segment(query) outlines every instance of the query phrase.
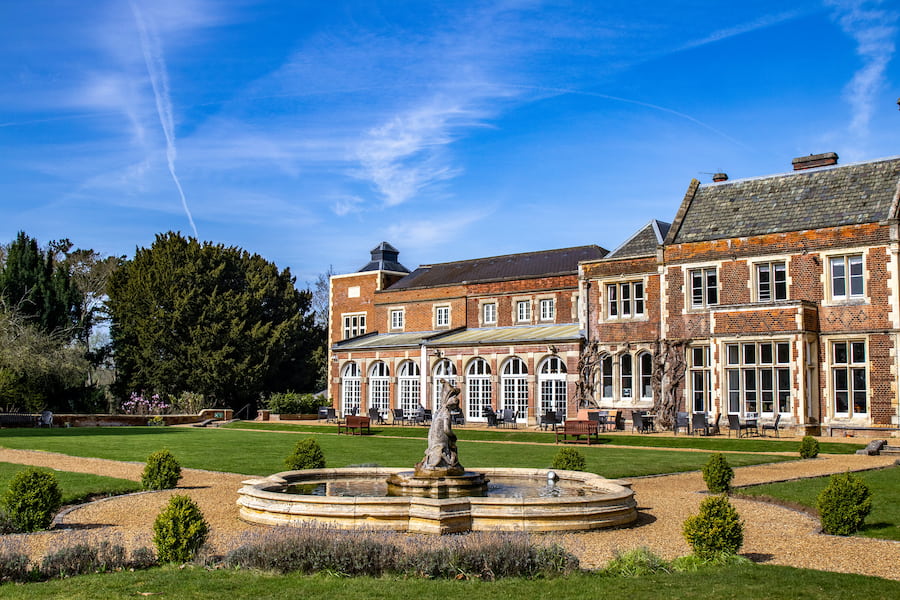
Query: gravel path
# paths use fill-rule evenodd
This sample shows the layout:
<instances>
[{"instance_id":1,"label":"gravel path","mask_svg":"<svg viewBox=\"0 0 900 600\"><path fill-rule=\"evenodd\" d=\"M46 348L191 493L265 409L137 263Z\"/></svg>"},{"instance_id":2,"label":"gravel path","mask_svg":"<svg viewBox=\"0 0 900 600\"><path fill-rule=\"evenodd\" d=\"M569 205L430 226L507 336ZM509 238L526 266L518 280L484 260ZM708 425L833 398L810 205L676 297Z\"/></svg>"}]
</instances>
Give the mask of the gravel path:
<instances>
[{"instance_id":1,"label":"gravel path","mask_svg":"<svg viewBox=\"0 0 900 600\"><path fill-rule=\"evenodd\" d=\"M239 521L235 493L248 476L188 469L184 469L179 488L173 491L151 492L112 498L77 507L60 516L58 528L49 532L5 537L5 544L23 544L34 557L65 543L93 538L112 540L130 547L151 546L152 522L173 493L188 494L199 504L212 528L211 544L216 552L233 546L240 534L259 528ZM733 502L745 523L745 542L741 553L757 561L790 566L871 575L900 580L900 542L862 538L846 538L817 534L818 522L804 513L765 503L734 498ZM681 534L681 523L696 511L704 496L705 485L699 472L633 479L640 515L635 526L623 529L569 534L547 534L547 540L557 540L579 556L584 567L600 567L616 552L643 546L666 558L673 558L690 552ZM810 460L737 468L734 485L742 485L893 465L895 458L848 455L829 455ZM46 452L0 449L0 461L139 480L143 464L75 457Z\"/></svg>"}]
</instances>

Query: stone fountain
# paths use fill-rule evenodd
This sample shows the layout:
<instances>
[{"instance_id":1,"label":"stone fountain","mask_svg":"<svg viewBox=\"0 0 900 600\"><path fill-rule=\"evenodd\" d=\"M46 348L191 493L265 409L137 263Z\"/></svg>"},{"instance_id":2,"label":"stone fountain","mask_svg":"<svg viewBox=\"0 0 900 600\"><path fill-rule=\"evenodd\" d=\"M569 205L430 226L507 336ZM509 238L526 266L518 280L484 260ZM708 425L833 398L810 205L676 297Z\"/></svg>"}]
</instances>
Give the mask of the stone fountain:
<instances>
[{"instance_id":1,"label":"stone fountain","mask_svg":"<svg viewBox=\"0 0 900 600\"><path fill-rule=\"evenodd\" d=\"M611 480L586 472L539 469L489 468L468 471L460 465L450 411L458 407L460 390L443 381L440 404L433 417L424 458L411 471L407 468L355 467L282 472L263 479L247 480L239 491L239 518L250 522L271 525L294 525L312 521L343 528L372 528L419 533L442 534L472 531L525 531L534 532L587 530L627 525L637 518L634 494L628 481Z\"/></svg>"}]
</instances>

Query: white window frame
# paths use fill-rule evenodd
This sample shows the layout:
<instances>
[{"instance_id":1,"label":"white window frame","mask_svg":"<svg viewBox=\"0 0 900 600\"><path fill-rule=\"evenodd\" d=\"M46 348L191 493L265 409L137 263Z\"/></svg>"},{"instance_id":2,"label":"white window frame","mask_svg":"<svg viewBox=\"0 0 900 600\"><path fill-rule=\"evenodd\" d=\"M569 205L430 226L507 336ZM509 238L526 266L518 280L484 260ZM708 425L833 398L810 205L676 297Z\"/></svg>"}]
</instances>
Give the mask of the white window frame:
<instances>
[{"instance_id":1,"label":"white window frame","mask_svg":"<svg viewBox=\"0 0 900 600\"><path fill-rule=\"evenodd\" d=\"M831 300L839 302L865 299L865 257L863 252L853 252L844 254L827 256L828 266L828 289ZM839 283L843 290L838 289ZM836 272L840 266L840 273Z\"/></svg>"},{"instance_id":2,"label":"white window frame","mask_svg":"<svg viewBox=\"0 0 900 600\"><path fill-rule=\"evenodd\" d=\"M606 300L605 307L607 320L640 318L644 317L646 309L645 280L633 280L635 281L606 283Z\"/></svg>"},{"instance_id":3,"label":"white window frame","mask_svg":"<svg viewBox=\"0 0 900 600\"><path fill-rule=\"evenodd\" d=\"M405 310L401 308L402 309L390 309L390 329L395 330L403 330L405 325Z\"/></svg>"},{"instance_id":4,"label":"white window frame","mask_svg":"<svg viewBox=\"0 0 900 600\"><path fill-rule=\"evenodd\" d=\"M541 363L538 370L538 386L540 398L540 406L541 414L551 411L555 412L558 420L565 420L567 413L567 369L564 360L558 356L550 356Z\"/></svg>"},{"instance_id":5,"label":"white window frame","mask_svg":"<svg viewBox=\"0 0 900 600\"><path fill-rule=\"evenodd\" d=\"M528 414L528 374L527 363L519 357L511 357L504 363L501 373L501 391L500 410L510 409L515 412L517 422L527 422Z\"/></svg>"},{"instance_id":6,"label":"white window frame","mask_svg":"<svg viewBox=\"0 0 900 600\"><path fill-rule=\"evenodd\" d=\"M639 383L639 399L642 401L653 401L652 381L653 369L653 361L652 354L647 351L643 351L636 354L635 360L637 369L637 379Z\"/></svg>"},{"instance_id":7,"label":"white window frame","mask_svg":"<svg viewBox=\"0 0 900 600\"><path fill-rule=\"evenodd\" d=\"M368 389L368 405L370 409L375 408L384 419L390 411L390 371L388 365L383 361L376 361L371 366L369 370Z\"/></svg>"},{"instance_id":8,"label":"white window frame","mask_svg":"<svg viewBox=\"0 0 900 600\"><path fill-rule=\"evenodd\" d=\"M346 415L351 409L355 409L359 410L361 406L361 371L359 366L356 362L350 361L345 364L341 372L341 414Z\"/></svg>"},{"instance_id":9,"label":"white window frame","mask_svg":"<svg viewBox=\"0 0 900 600\"><path fill-rule=\"evenodd\" d=\"M757 302L774 302L787 300L789 295L788 286L787 264L786 260L774 260L770 261L754 263L755 289Z\"/></svg>"},{"instance_id":10,"label":"white window frame","mask_svg":"<svg viewBox=\"0 0 900 600\"><path fill-rule=\"evenodd\" d=\"M772 416L779 413L786 414L790 413L793 393L791 378L792 363L790 342L781 339L762 341L751 341L731 342L725 343L725 383L727 398L727 413L740 415L751 413Z\"/></svg>"},{"instance_id":11,"label":"white window frame","mask_svg":"<svg viewBox=\"0 0 900 600\"><path fill-rule=\"evenodd\" d=\"M420 370L418 365L415 361L407 360L400 364L398 369L397 386L397 408L402 409L405 417L410 418L417 414L418 410L421 405L421 387Z\"/></svg>"},{"instance_id":12,"label":"white window frame","mask_svg":"<svg viewBox=\"0 0 900 600\"><path fill-rule=\"evenodd\" d=\"M466 371L466 393L467 397L466 408L466 418L470 421L483 422L487 419L484 413L485 407L492 407L492 393L491 370L488 361L481 357L477 357L470 361Z\"/></svg>"},{"instance_id":13,"label":"white window frame","mask_svg":"<svg viewBox=\"0 0 900 600\"><path fill-rule=\"evenodd\" d=\"M870 401L868 388L870 379L868 367L868 345L865 340L857 339L832 340L829 345L831 356L831 402L835 417L844 418L851 418L855 416L868 416L870 411ZM845 394L846 409L842 411L838 409L839 396ZM857 410L858 399L862 399L863 410ZM839 352L838 346L843 346L843 353ZM841 354L845 355L842 360Z\"/></svg>"},{"instance_id":14,"label":"white window frame","mask_svg":"<svg viewBox=\"0 0 900 600\"><path fill-rule=\"evenodd\" d=\"M692 346L688 349L691 393L690 399L691 403L691 413L709 413L712 409L710 356L710 345Z\"/></svg>"},{"instance_id":15,"label":"white window frame","mask_svg":"<svg viewBox=\"0 0 900 600\"><path fill-rule=\"evenodd\" d=\"M710 306L714 306L719 304L719 288L718 271L717 267L698 267L687 270L687 283L686 288L689 295L689 299L688 306L693 309L704 308Z\"/></svg>"},{"instance_id":16,"label":"white window frame","mask_svg":"<svg viewBox=\"0 0 900 600\"><path fill-rule=\"evenodd\" d=\"M449 305L440 305L435 307L435 328L450 328L451 311Z\"/></svg>"},{"instance_id":17,"label":"white window frame","mask_svg":"<svg viewBox=\"0 0 900 600\"><path fill-rule=\"evenodd\" d=\"M362 335L366 333L366 313L344 313L342 316L342 325L343 339L348 339Z\"/></svg>"},{"instance_id":18,"label":"white window frame","mask_svg":"<svg viewBox=\"0 0 900 600\"><path fill-rule=\"evenodd\" d=\"M531 300L515 300L516 310L516 321L520 323L529 322L531 321Z\"/></svg>"},{"instance_id":19,"label":"white window frame","mask_svg":"<svg viewBox=\"0 0 900 600\"><path fill-rule=\"evenodd\" d=\"M540 321L553 321L556 315L555 300L554 298L545 298L539 300Z\"/></svg>"},{"instance_id":20,"label":"white window frame","mask_svg":"<svg viewBox=\"0 0 900 600\"><path fill-rule=\"evenodd\" d=\"M497 323L497 302L488 302L483 304L481 308L482 319L482 323L486 325L493 325Z\"/></svg>"},{"instance_id":21,"label":"white window frame","mask_svg":"<svg viewBox=\"0 0 900 600\"><path fill-rule=\"evenodd\" d=\"M614 359L612 355L608 354L603 354L600 359L600 394L602 400L614 401L615 396L615 390Z\"/></svg>"}]
</instances>

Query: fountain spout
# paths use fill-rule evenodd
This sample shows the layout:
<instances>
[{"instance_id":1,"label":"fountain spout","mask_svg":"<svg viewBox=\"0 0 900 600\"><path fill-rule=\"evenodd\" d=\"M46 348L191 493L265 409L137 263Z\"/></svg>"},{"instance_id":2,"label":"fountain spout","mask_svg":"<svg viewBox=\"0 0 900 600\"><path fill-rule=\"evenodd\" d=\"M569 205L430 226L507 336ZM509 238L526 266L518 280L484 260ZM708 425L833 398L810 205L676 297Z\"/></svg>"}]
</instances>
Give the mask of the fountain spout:
<instances>
[{"instance_id":1,"label":"fountain spout","mask_svg":"<svg viewBox=\"0 0 900 600\"><path fill-rule=\"evenodd\" d=\"M456 443L457 437L452 430L451 410L459 408L459 399L460 389L449 384L446 380L441 380L441 396L438 407L433 416L428 436L428 447L422 461L415 466L415 476L420 477L440 477L462 475L465 471L459 461Z\"/></svg>"}]
</instances>

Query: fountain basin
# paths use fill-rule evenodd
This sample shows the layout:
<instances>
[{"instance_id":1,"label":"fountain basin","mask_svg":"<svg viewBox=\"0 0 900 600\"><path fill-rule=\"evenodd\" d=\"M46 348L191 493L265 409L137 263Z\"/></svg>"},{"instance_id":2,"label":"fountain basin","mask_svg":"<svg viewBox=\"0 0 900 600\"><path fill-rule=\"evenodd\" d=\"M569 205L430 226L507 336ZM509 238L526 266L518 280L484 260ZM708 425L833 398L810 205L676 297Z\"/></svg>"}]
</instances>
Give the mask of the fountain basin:
<instances>
[{"instance_id":1,"label":"fountain basin","mask_svg":"<svg viewBox=\"0 0 900 600\"><path fill-rule=\"evenodd\" d=\"M238 498L240 518L249 522L270 525L294 525L312 521L342 528L368 528L417 533L444 534L472 531L520 531L537 532L589 530L627 525L637 518L635 495L628 482L608 479L591 473L557 470L558 485L577 487L577 493L552 497L469 496L442 498L407 496L335 496L289 493L285 491L288 486L316 482L367 481L379 483L410 469L395 468L349 467L345 468L281 472L266 478L245 481ZM548 469L479 468L473 470L482 474L493 483L527 480L546 482Z\"/></svg>"}]
</instances>

